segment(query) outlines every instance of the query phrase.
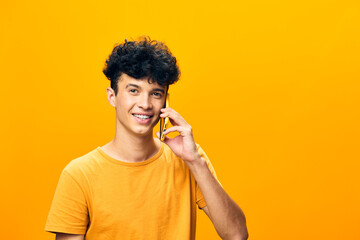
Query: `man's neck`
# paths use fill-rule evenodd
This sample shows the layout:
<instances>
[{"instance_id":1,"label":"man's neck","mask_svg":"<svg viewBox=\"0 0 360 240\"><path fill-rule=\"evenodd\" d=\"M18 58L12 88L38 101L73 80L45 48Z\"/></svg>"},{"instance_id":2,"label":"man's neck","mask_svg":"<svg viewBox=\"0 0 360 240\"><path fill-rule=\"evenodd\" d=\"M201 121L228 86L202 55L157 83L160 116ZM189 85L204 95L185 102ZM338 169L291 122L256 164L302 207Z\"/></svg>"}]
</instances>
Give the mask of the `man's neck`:
<instances>
[{"instance_id":1,"label":"man's neck","mask_svg":"<svg viewBox=\"0 0 360 240\"><path fill-rule=\"evenodd\" d=\"M144 136L138 136L125 131L118 131L119 129L115 132L115 136L113 140L105 145L101 147L103 151L113 158L121 161L128 162L139 162L144 161L150 158L156 154L159 150L161 146L161 142L157 139L153 138L152 134Z\"/></svg>"}]
</instances>

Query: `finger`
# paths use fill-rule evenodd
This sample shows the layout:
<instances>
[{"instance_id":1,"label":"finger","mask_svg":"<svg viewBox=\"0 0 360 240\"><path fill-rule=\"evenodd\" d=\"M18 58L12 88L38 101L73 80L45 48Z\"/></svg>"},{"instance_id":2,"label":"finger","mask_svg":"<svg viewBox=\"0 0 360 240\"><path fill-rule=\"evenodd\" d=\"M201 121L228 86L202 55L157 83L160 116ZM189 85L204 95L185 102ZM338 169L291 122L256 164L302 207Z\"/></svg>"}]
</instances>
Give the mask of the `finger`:
<instances>
[{"instance_id":1,"label":"finger","mask_svg":"<svg viewBox=\"0 0 360 240\"><path fill-rule=\"evenodd\" d=\"M172 132L178 132L182 135L185 135L186 133L186 128L181 126L173 126L173 127L166 129L167 130L162 133L165 135L166 135Z\"/></svg>"},{"instance_id":2,"label":"finger","mask_svg":"<svg viewBox=\"0 0 360 240\"><path fill-rule=\"evenodd\" d=\"M169 117L171 121L172 125L187 126L188 124L182 116L174 110L168 107L169 108L163 108L160 117Z\"/></svg>"},{"instance_id":3,"label":"finger","mask_svg":"<svg viewBox=\"0 0 360 240\"><path fill-rule=\"evenodd\" d=\"M168 144L168 140L172 139L166 136L164 136L164 138L163 142L167 144ZM160 139L160 132L157 132L155 133L158 138Z\"/></svg>"},{"instance_id":4,"label":"finger","mask_svg":"<svg viewBox=\"0 0 360 240\"><path fill-rule=\"evenodd\" d=\"M169 146L171 149L173 145L173 142L171 142L175 139L165 136L164 140L162 141Z\"/></svg>"},{"instance_id":5,"label":"finger","mask_svg":"<svg viewBox=\"0 0 360 240\"><path fill-rule=\"evenodd\" d=\"M174 120L170 117L169 117L167 113L166 115L164 114L165 115L161 114L160 117L161 118L165 119L168 118L170 122L172 125L172 126L176 125L180 125L178 124L176 124Z\"/></svg>"},{"instance_id":6,"label":"finger","mask_svg":"<svg viewBox=\"0 0 360 240\"><path fill-rule=\"evenodd\" d=\"M167 108L161 108L161 111L164 112L173 112L177 113L174 109L170 107L165 107Z\"/></svg>"}]
</instances>

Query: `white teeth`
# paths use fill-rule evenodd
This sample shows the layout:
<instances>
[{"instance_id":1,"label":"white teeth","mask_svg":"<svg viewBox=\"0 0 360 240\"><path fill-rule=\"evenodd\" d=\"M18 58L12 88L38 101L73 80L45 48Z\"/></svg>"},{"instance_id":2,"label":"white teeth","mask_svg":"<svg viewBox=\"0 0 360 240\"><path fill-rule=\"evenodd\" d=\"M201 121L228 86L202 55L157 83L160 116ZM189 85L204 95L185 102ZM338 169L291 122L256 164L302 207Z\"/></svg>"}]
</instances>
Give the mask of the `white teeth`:
<instances>
[{"instance_id":1,"label":"white teeth","mask_svg":"<svg viewBox=\"0 0 360 240\"><path fill-rule=\"evenodd\" d=\"M151 117L146 115L142 115L132 114L135 116L141 119L147 119Z\"/></svg>"}]
</instances>

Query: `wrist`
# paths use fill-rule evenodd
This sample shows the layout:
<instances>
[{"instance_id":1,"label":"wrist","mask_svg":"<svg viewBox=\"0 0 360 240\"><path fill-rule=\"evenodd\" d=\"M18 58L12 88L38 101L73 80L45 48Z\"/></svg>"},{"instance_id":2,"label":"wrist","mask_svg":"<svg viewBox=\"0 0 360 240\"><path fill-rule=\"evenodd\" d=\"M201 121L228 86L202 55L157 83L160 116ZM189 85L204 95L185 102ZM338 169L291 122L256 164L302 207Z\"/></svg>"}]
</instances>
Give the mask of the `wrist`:
<instances>
[{"instance_id":1,"label":"wrist","mask_svg":"<svg viewBox=\"0 0 360 240\"><path fill-rule=\"evenodd\" d=\"M189 162L186 163L188 167L195 177L205 168L207 168L207 165L206 160L199 155L197 159L196 157L196 160Z\"/></svg>"}]
</instances>

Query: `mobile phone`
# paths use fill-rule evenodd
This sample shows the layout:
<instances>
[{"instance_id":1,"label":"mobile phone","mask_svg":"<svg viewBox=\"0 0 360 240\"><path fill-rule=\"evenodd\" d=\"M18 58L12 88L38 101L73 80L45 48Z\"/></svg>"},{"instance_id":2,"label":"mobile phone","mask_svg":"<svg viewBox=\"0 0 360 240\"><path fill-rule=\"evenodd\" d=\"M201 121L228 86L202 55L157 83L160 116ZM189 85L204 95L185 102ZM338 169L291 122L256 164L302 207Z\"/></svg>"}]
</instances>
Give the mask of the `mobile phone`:
<instances>
[{"instance_id":1,"label":"mobile phone","mask_svg":"<svg viewBox=\"0 0 360 240\"><path fill-rule=\"evenodd\" d=\"M163 133L166 129L169 119L168 117L165 117L165 120L164 118L160 118L160 139L162 142L165 138L165 135ZM167 91L166 95L166 99L164 104L164 108L169 107L169 94Z\"/></svg>"}]
</instances>

